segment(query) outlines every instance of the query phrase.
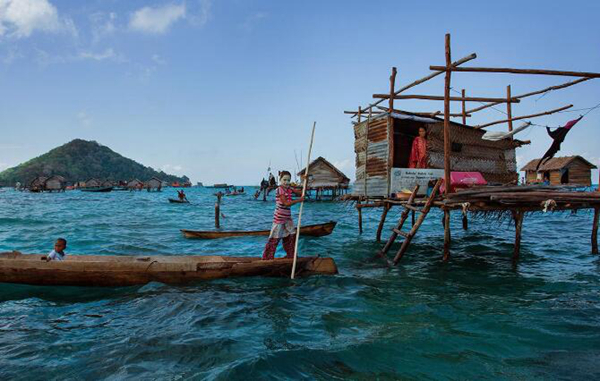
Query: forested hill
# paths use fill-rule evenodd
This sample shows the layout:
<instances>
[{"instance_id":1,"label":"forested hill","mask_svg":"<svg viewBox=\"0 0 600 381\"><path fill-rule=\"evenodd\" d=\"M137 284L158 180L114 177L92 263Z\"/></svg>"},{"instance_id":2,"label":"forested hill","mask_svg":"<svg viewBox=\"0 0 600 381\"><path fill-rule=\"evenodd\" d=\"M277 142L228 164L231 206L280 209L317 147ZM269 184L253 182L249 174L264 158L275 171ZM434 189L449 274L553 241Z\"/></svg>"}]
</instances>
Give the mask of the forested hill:
<instances>
[{"instance_id":1,"label":"forested hill","mask_svg":"<svg viewBox=\"0 0 600 381\"><path fill-rule=\"evenodd\" d=\"M91 178L96 178L104 180L126 180L137 179L145 181L155 177L168 182L185 182L190 180L185 176L179 177L160 172L129 159L94 141L75 139L40 156L0 173L0 185L7 186L12 186L17 182L26 184L36 177L58 175L62 176L69 182L84 181Z\"/></svg>"}]
</instances>

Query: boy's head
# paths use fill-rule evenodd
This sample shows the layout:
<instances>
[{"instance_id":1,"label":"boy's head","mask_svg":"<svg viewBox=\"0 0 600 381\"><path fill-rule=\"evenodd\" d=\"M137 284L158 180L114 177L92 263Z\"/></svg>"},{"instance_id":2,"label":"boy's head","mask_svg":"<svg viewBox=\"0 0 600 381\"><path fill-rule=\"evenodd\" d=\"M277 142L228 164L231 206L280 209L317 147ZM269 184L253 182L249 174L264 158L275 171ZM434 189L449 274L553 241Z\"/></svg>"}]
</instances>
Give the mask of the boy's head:
<instances>
[{"instance_id":1,"label":"boy's head","mask_svg":"<svg viewBox=\"0 0 600 381\"><path fill-rule=\"evenodd\" d=\"M54 248L55 251L57 252L61 252L65 250L67 246L67 242L66 239L62 238L58 238L55 243Z\"/></svg>"},{"instance_id":2,"label":"boy's head","mask_svg":"<svg viewBox=\"0 0 600 381\"><path fill-rule=\"evenodd\" d=\"M425 138L427 135L427 131L426 127L422 126L420 127L419 128L419 135L421 138Z\"/></svg>"},{"instance_id":3,"label":"boy's head","mask_svg":"<svg viewBox=\"0 0 600 381\"><path fill-rule=\"evenodd\" d=\"M286 171L281 171L279 174L280 181L282 185L286 186L290 186L289 185L291 181L291 176L290 172Z\"/></svg>"}]
</instances>

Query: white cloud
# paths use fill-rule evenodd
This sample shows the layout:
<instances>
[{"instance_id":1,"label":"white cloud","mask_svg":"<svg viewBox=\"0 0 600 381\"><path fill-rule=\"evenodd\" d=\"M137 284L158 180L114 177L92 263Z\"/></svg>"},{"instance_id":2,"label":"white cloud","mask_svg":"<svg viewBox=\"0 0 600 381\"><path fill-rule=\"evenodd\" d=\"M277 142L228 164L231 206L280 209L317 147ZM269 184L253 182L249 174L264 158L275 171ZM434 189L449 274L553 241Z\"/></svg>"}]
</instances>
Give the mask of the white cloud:
<instances>
[{"instance_id":1,"label":"white cloud","mask_svg":"<svg viewBox=\"0 0 600 381\"><path fill-rule=\"evenodd\" d=\"M93 41L97 42L104 37L114 34L117 30L115 23L117 18L117 14L113 12L105 13L101 12L97 12L90 16Z\"/></svg>"},{"instance_id":2,"label":"white cloud","mask_svg":"<svg viewBox=\"0 0 600 381\"><path fill-rule=\"evenodd\" d=\"M198 12L194 10L186 16L191 24L197 26L202 26L207 23L210 17L210 12L212 5L211 0L200 0L200 8Z\"/></svg>"},{"instance_id":3,"label":"white cloud","mask_svg":"<svg viewBox=\"0 0 600 381\"><path fill-rule=\"evenodd\" d=\"M87 52L80 52L78 56L78 58L83 59L89 59L99 61L110 59L117 59L118 57L112 48L108 48L103 52L99 53Z\"/></svg>"},{"instance_id":4,"label":"white cloud","mask_svg":"<svg viewBox=\"0 0 600 381\"><path fill-rule=\"evenodd\" d=\"M77 30L72 20L67 18L60 19L56 8L47 0L0 0L0 36L7 34L19 38L28 37L36 30L47 32L67 32L77 36Z\"/></svg>"},{"instance_id":5,"label":"white cloud","mask_svg":"<svg viewBox=\"0 0 600 381\"><path fill-rule=\"evenodd\" d=\"M157 54L153 54L151 58L153 62L154 62L159 65L165 65L166 63L166 62L161 56Z\"/></svg>"},{"instance_id":6,"label":"white cloud","mask_svg":"<svg viewBox=\"0 0 600 381\"><path fill-rule=\"evenodd\" d=\"M175 4L171 4L160 7L153 8L151 7L144 7L134 12L130 19L129 26L132 29L140 32L152 34L161 34L166 32L170 27L174 23L178 20L185 17L186 11L184 4L177 5Z\"/></svg>"},{"instance_id":7,"label":"white cloud","mask_svg":"<svg viewBox=\"0 0 600 381\"><path fill-rule=\"evenodd\" d=\"M81 111L77 114L77 118L83 127L90 127L92 123L92 119L85 111Z\"/></svg>"},{"instance_id":8,"label":"white cloud","mask_svg":"<svg viewBox=\"0 0 600 381\"><path fill-rule=\"evenodd\" d=\"M167 173L170 172L180 173L182 172L184 168L180 165L176 165L166 164L161 167L161 169L162 171Z\"/></svg>"},{"instance_id":9,"label":"white cloud","mask_svg":"<svg viewBox=\"0 0 600 381\"><path fill-rule=\"evenodd\" d=\"M246 30L247 32L252 31L257 24L263 19L267 17L267 13L261 12L256 12L246 18L245 22L241 25L242 29Z\"/></svg>"}]
</instances>

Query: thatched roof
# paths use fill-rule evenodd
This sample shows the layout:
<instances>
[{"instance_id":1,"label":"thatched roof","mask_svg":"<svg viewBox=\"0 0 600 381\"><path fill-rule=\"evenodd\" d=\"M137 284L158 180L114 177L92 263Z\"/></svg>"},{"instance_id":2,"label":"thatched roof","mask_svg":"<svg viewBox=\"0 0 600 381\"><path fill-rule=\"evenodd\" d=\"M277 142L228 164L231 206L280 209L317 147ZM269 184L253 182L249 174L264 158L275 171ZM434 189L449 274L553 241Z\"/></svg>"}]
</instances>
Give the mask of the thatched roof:
<instances>
[{"instance_id":1,"label":"thatched roof","mask_svg":"<svg viewBox=\"0 0 600 381\"><path fill-rule=\"evenodd\" d=\"M591 169L596 169L597 167L582 157L578 155L573 155L575 156L557 157L553 158L549 160L542 164L538 170L541 171L559 170L568 166L572 162L577 159L586 165ZM521 171L535 171L538 163L541 159L534 159L527 164L521 168Z\"/></svg>"},{"instance_id":2,"label":"thatched roof","mask_svg":"<svg viewBox=\"0 0 600 381\"><path fill-rule=\"evenodd\" d=\"M310 168L319 163L320 162L327 166L341 178L341 180L346 181L344 180L350 181L350 179L343 173L339 170L332 164L324 158L320 156L309 164L309 176L310 174ZM303 176L306 168L303 169L296 174L299 176Z\"/></svg>"}]
</instances>

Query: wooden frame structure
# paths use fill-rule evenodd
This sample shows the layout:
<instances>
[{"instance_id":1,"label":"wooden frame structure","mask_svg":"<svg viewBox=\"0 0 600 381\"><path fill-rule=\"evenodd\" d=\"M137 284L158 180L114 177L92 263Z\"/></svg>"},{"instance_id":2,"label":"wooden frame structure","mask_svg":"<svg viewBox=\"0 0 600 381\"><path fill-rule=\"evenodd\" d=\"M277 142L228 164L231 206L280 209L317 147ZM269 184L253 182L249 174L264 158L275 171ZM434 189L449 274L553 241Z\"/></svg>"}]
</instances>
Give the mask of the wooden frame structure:
<instances>
[{"instance_id":1,"label":"wooden frame structure","mask_svg":"<svg viewBox=\"0 0 600 381\"><path fill-rule=\"evenodd\" d=\"M394 100L412 99L436 101L443 101L443 111L411 114L433 117L443 114L443 149L444 155L443 176L444 184L451 184L453 135L451 136L451 117L460 117L464 126L471 114L499 104L506 104L507 118L471 127L475 129L482 129L496 124L507 123L509 133L513 128L513 121L553 114L573 107L569 105L540 113L522 116L514 116L512 105L527 97L569 87L594 78L600 78L600 73L536 69L465 67L461 65L476 58L476 54L472 54L457 61L452 62L450 35L445 35L445 65L431 66L432 73L395 91L396 67L392 68L389 93L372 95L377 101L364 107L359 106L357 111L343 111L358 119L355 125L364 122L362 118L367 115L367 137L371 120L375 117L391 117L392 113L399 111L394 108ZM522 225L525 213L539 211L553 211L587 209L594 209L592 233L592 253L598 253L597 239L600 210L600 192L573 192L554 187L499 186L495 187L483 187L455 193L451 186L445 186L443 194L434 201L432 206L440 209L444 214L444 240L443 259L447 261L450 257L451 234L450 229L450 211L461 210L463 213L463 229L468 227L467 212L478 214L510 214L515 223L515 243L513 255L513 262L519 258ZM513 95L511 85L506 86L506 98L471 96L466 97L466 92L463 88L460 96L450 96L452 74L461 72L484 73L503 73L578 77L576 80L519 95ZM413 195L409 202L395 198L391 193L384 198L372 199L365 190L364 196L351 196L346 199L355 201L359 216L359 232L362 233L362 208L384 208L375 238L379 241L388 211L394 206L403 206L406 213L417 205L425 205L425 200L415 200ZM401 94L405 91L444 73L444 96L433 95ZM451 114L450 109L451 101L461 102L463 111L459 114ZM468 101L488 102L482 106L468 110L466 105ZM387 109L379 105L385 100L389 100ZM368 161L369 143L368 137L365 156ZM367 176L365 176L365 189L367 185ZM392 164L387 164L388 172Z\"/></svg>"}]
</instances>

